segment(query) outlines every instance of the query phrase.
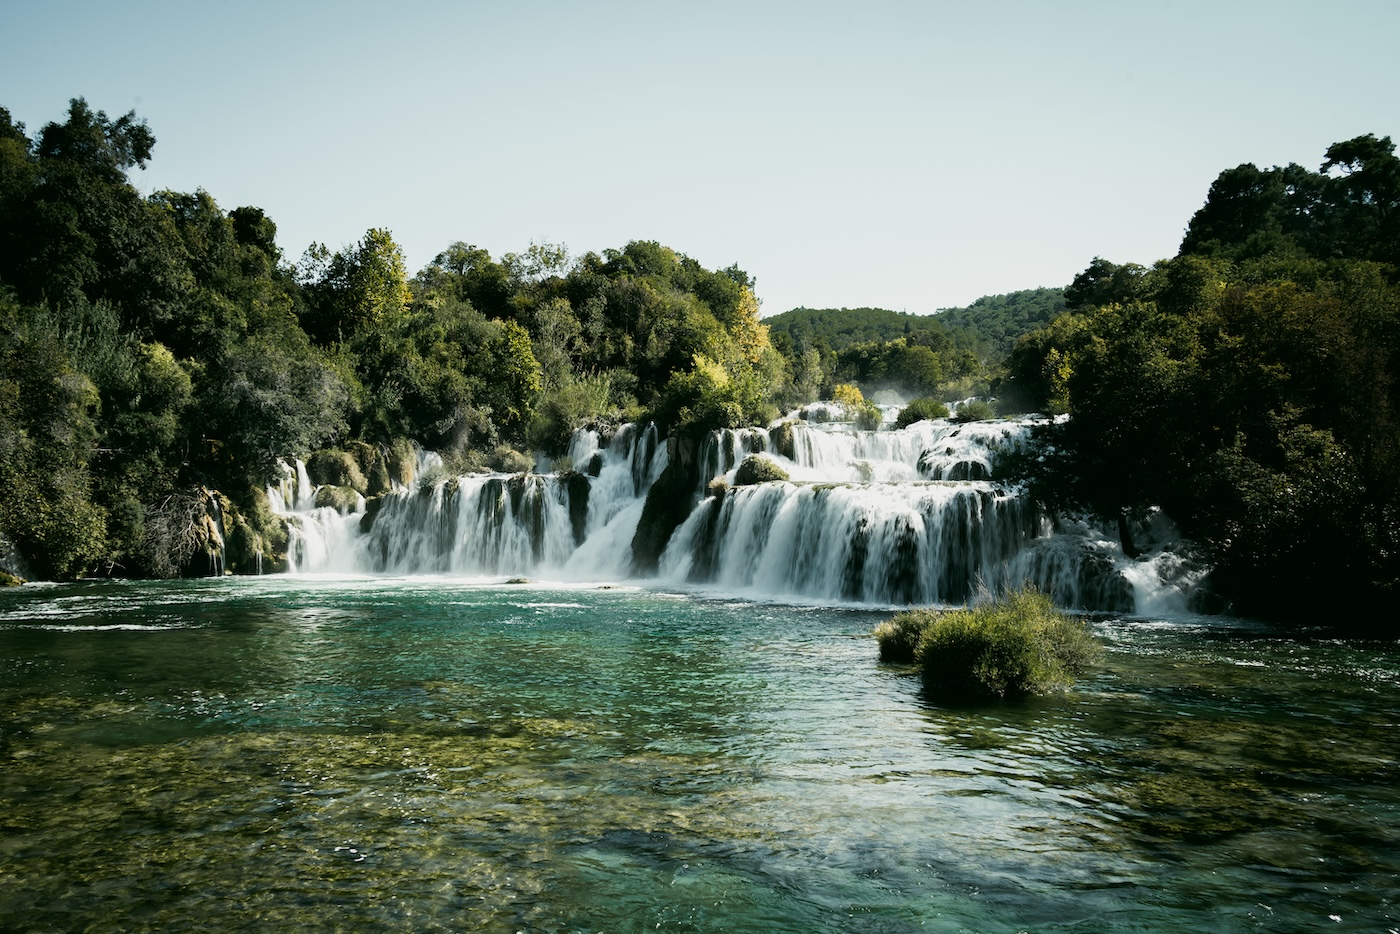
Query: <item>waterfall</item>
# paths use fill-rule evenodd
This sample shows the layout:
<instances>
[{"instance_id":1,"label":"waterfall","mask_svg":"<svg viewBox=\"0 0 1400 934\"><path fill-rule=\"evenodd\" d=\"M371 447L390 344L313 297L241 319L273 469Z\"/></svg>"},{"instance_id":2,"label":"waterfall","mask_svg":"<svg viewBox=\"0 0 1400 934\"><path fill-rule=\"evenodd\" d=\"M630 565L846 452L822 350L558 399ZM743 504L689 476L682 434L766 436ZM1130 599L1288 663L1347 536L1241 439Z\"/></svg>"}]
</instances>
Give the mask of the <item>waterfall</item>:
<instances>
[{"instance_id":1,"label":"waterfall","mask_svg":"<svg viewBox=\"0 0 1400 934\"><path fill-rule=\"evenodd\" d=\"M1124 556L1114 533L1044 515L1015 488L995 479L997 453L1023 443L1030 421L1000 420L960 424L942 418L895 430L858 431L846 422L791 419L770 427L712 431L698 446L694 507L660 553L659 576L674 584L763 597L888 605L962 604L979 592L1034 583L1066 607L1113 611L1180 612L1201 571L1168 547L1173 533L1164 517L1143 532L1147 556L1134 561ZM420 455L418 482L346 511L315 506L316 494L301 462L285 465L282 478L268 493L272 507L289 521L289 565L293 571L399 575L432 574L490 578L536 576L575 581L619 580L632 576L632 546L648 492L669 465L671 454L653 426L624 425L611 435L592 428L575 431L568 450L569 470L548 473L445 475L440 458ZM733 488L738 465L756 453L771 458L790 479Z\"/></svg>"}]
</instances>

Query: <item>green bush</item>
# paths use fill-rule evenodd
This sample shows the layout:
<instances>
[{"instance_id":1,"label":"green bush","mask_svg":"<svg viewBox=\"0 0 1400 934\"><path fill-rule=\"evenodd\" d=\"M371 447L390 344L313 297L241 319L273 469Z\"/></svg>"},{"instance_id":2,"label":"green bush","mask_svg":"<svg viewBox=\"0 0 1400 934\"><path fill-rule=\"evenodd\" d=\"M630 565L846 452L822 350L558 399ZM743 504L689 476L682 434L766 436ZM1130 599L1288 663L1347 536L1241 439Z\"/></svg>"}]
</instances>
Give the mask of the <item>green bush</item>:
<instances>
[{"instance_id":1,"label":"green bush","mask_svg":"<svg viewBox=\"0 0 1400 934\"><path fill-rule=\"evenodd\" d=\"M897 416L895 424L896 429L902 429L919 421L936 419L948 417L950 413L946 404L931 397L921 397L913 400L906 405Z\"/></svg>"},{"instance_id":2,"label":"green bush","mask_svg":"<svg viewBox=\"0 0 1400 934\"><path fill-rule=\"evenodd\" d=\"M917 659L917 648L924 630L936 620L937 612L929 610L912 610L898 615L879 624L874 631L879 647L881 661L895 663L914 663Z\"/></svg>"},{"instance_id":3,"label":"green bush","mask_svg":"<svg viewBox=\"0 0 1400 934\"><path fill-rule=\"evenodd\" d=\"M882 661L914 661L921 664L925 685L931 692L961 696L1004 697L1043 693L1067 687L1094 662L1102 650L1081 622L1056 610L1048 597L1028 587L978 607L941 612L922 610L900 614L876 629Z\"/></svg>"},{"instance_id":4,"label":"green bush","mask_svg":"<svg viewBox=\"0 0 1400 934\"><path fill-rule=\"evenodd\" d=\"M867 399L853 410L853 419L858 429L871 431L878 430L883 420L883 412L877 404Z\"/></svg>"},{"instance_id":5,"label":"green bush","mask_svg":"<svg viewBox=\"0 0 1400 934\"><path fill-rule=\"evenodd\" d=\"M955 420L961 423L989 420L996 417L996 412L992 404L984 400L978 399L973 399L959 406L954 416Z\"/></svg>"}]
</instances>

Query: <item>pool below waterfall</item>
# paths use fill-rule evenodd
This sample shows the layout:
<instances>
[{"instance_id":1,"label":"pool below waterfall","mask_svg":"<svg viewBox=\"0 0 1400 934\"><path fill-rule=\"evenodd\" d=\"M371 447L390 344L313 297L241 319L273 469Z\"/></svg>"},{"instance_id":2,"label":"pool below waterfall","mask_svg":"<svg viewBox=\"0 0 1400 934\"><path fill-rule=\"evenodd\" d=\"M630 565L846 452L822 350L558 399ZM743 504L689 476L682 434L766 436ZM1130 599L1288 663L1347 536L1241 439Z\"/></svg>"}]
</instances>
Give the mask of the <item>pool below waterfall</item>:
<instances>
[{"instance_id":1,"label":"pool below waterfall","mask_svg":"<svg viewBox=\"0 0 1400 934\"><path fill-rule=\"evenodd\" d=\"M447 579L281 578L25 586L0 594L0 929L23 931L331 930L496 931L1385 931L1400 928L1400 646L1301 638L1244 622L1097 616L1091 625L1108 647L1105 665L1068 695L963 708L930 701L909 670L879 664L871 630L888 612L738 601L628 586L498 584Z\"/></svg>"}]
</instances>

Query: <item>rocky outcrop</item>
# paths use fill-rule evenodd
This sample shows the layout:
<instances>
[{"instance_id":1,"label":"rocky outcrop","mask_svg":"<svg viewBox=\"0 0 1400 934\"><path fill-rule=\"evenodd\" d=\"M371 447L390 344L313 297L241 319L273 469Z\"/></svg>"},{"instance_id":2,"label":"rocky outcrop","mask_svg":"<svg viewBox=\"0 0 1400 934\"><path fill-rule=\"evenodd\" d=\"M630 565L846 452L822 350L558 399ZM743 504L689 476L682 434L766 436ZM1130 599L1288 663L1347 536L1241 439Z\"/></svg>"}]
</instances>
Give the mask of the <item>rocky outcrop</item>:
<instances>
[{"instance_id":1,"label":"rocky outcrop","mask_svg":"<svg viewBox=\"0 0 1400 934\"><path fill-rule=\"evenodd\" d=\"M688 517L695 504L699 482L699 462L700 438L690 433L678 433L667 438L668 464L647 494L641 518L632 541L633 571L639 574L655 574L659 559L676 528Z\"/></svg>"},{"instance_id":2,"label":"rocky outcrop","mask_svg":"<svg viewBox=\"0 0 1400 934\"><path fill-rule=\"evenodd\" d=\"M735 487L773 481L785 481L789 479L788 473L769 457L758 455L751 455L744 460L736 470L734 483Z\"/></svg>"}]
</instances>

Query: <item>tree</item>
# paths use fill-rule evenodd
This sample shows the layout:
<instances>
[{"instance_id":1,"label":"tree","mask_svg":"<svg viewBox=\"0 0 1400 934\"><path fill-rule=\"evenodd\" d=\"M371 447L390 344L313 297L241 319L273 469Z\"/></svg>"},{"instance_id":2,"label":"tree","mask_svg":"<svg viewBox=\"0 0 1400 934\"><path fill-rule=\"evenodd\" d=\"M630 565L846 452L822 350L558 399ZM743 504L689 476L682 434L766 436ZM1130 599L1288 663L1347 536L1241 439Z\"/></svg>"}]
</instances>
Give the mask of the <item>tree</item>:
<instances>
[{"instance_id":1,"label":"tree","mask_svg":"<svg viewBox=\"0 0 1400 934\"><path fill-rule=\"evenodd\" d=\"M303 328L318 342L324 345L337 341L349 341L372 326L392 326L402 319L412 298L401 249L386 229L373 228L359 242L331 256L319 279L308 286L309 306L303 318Z\"/></svg>"}]
</instances>

